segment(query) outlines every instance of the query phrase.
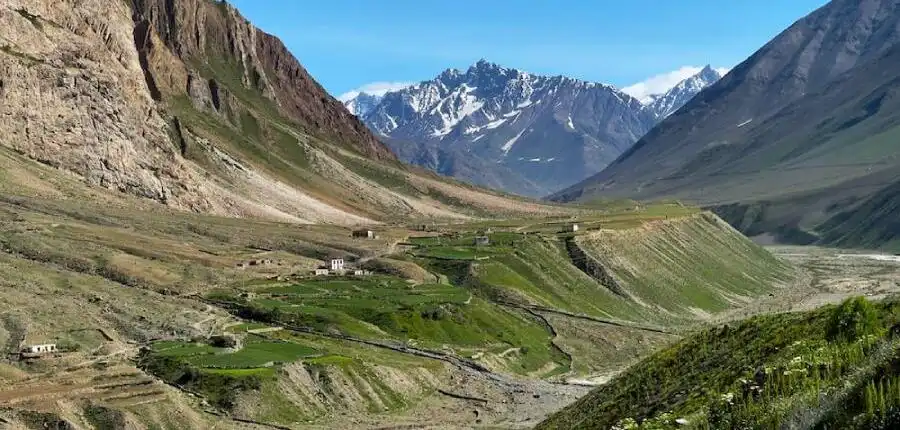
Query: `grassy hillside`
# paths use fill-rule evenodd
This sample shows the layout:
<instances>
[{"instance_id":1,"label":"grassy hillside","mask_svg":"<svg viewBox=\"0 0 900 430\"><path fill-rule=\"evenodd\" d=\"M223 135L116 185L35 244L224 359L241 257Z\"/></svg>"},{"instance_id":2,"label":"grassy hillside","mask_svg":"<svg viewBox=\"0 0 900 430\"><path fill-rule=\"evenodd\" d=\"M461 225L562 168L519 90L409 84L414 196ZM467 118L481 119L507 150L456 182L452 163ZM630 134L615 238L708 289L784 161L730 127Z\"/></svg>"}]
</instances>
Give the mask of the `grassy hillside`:
<instances>
[{"instance_id":1,"label":"grassy hillside","mask_svg":"<svg viewBox=\"0 0 900 430\"><path fill-rule=\"evenodd\" d=\"M622 231L602 231L576 238L576 243L601 265L602 269L630 300L673 314L716 312L766 292L772 285L790 280L792 270L788 265L778 260L762 248L745 239L742 235L712 214L702 213L685 220L667 220L647 224L643 227Z\"/></svg>"},{"instance_id":2,"label":"grassy hillside","mask_svg":"<svg viewBox=\"0 0 900 430\"><path fill-rule=\"evenodd\" d=\"M473 236L412 240L420 248L412 252L424 265L474 289L483 296L494 300L614 320L656 324L683 323L742 303L792 280L794 270L711 214L695 212L672 206L668 211L663 206L650 208L632 213L616 213L580 218L579 233L558 233L572 221L522 225L522 233L496 233L488 235L494 244L489 247L473 247Z\"/></svg>"},{"instance_id":3,"label":"grassy hillside","mask_svg":"<svg viewBox=\"0 0 900 430\"><path fill-rule=\"evenodd\" d=\"M857 297L839 306L829 306L812 312L756 317L746 321L700 332L654 355L544 422L537 428L617 428L648 429L671 428L893 428L900 405L897 365L900 360L900 346L893 330L900 314L900 306L896 301L874 304Z\"/></svg>"}]
</instances>

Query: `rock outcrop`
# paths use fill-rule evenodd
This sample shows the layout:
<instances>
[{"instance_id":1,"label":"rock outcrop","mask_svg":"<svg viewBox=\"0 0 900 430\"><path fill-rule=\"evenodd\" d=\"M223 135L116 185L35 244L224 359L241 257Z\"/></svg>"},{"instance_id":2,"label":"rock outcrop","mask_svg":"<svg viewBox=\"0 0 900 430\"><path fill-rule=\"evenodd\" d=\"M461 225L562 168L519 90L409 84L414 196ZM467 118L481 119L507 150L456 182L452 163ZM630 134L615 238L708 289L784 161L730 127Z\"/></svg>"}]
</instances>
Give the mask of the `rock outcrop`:
<instances>
[{"instance_id":1,"label":"rock outcrop","mask_svg":"<svg viewBox=\"0 0 900 430\"><path fill-rule=\"evenodd\" d=\"M97 0L66 2L43 0L0 0L0 144L36 160L81 175L88 183L149 198L177 207L200 211L215 210L211 192L193 169L184 162L170 138L165 113L161 112L144 77L141 60L132 37L134 32L130 10L121 2L108 2Z\"/></svg>"},{"instance_id":2,"label":"rock outcrop","mask_svg":"<svg viewBox=\"0 0 900 430\"><path fill-rule=\"evenodd\" d=\"M324 202L310 190L295 186L291 179L313 175L302 170L308 154L345 150L375 161L392 161L395 157L341 103L327 94L278 39L255 28L228 4L207 0L135 0L131 2L107 2L96 0L0 0L0 146L82 178L87 184L151 199L179 209L230 216L258 216L294 221L365 222L364 212L335 201ZM264 163L273 158L286 166L279 172ZM375 200L399 200L384 189ZM269 155L275 140L286 154ZM241 157L242 153L261 154L262 161ZM217 133L200 133L202 127ZM388 206L405 206L400 201Z\"/></svg>"},{"instance_id":3,"label":"rock outcrop","mask_svg":"<svg viewBox=\"0 0 900 430\"><path fill-rule=\"evenodd\" d=\"M164 46L160 47L150 44L149 49L167 49L186 65L192 97L211 101L217 110L221 107L216 101L225 87L239 84L242 88L274 103L280 113L306 130L323 138L352 146L364 154L380 159L392 159L393 155L338 101L329 95L308 73L277 37L262 32L245 19L232 7L223 2L204 0L133 0L133 15L136 37L140 28L150 27ZM197 70L209 67L215 69L218 79L231 79L235 82L220 82L216 79L202 80L207 87L203 92L198 92ZM164 65L152 64L150 68L164 68ZM136 41L139 49L142 43Z\"/></svg>"}]
</instances>

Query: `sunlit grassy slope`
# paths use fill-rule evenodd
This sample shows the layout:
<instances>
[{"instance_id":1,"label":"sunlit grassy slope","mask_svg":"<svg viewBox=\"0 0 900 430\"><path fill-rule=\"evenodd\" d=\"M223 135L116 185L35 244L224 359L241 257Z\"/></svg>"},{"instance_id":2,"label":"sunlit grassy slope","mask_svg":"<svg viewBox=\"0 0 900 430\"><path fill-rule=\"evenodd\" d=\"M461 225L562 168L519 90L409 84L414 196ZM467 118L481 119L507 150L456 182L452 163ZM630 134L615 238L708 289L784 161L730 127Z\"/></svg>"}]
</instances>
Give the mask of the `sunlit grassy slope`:
<instances>
[{"instance_id":1,"label":"sunlit grassy slope","mask_svg":"<svg viewBox=\"0 0 900 430\"><path fill-rule=\"evenodd\" d=\"M900 308L895 301L872 305L859 298L837 307L831 306L812 312L757 317L737 324L702 331L646 359L623 374L542 423L540 429L610 428L649 429L687 428L692 429L747 428L818 428L882 429L896 428L900 395L900 351L895 332L887 330L897 324Z\"/></svg>"}]
</instances>

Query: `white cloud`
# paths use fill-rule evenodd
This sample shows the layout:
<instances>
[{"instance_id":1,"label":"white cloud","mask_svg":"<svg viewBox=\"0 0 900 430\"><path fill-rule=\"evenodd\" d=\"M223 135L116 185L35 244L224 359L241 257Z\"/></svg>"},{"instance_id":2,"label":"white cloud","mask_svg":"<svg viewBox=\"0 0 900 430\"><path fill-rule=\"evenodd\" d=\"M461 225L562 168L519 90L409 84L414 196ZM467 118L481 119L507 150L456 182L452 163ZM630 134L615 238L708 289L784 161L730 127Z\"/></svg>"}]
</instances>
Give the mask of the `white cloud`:
<instances>
[{"instance_id":1,"label":"white cloud","mask_svg":"<svg viewBox=\"0 0 900 430\"><path fill-rule=\"evenodd\" d=\"M677 70L653 76L643 81L627 87L623 88L622 91L643 102L646 102L649 96L664 93L682 81L700 72L703 67L689 66L683 66Z\"/></svg>"},{"instance_id":2,"label":"white cloud","mask_svg":"<svg viewBox=\"0 0 900 430\"><path fill-rule=\"evenodd\" d=\"M374 82L362 86L353 90L340 95L338 98L340 101L345 102L354 98L361 93L366 93L372 95L381 96L388 92L397 91L415 84L412 82Z\"/></svg>"},{"instance_id":3,"label":"white cloud","mask_svg":"<svg viewBox=\"0 0 900 430\"><path fill-rule=\"evenodd\" d=\"M704 67L692 66L684 66L676 70L653 76L643 81L624 88L621 90L644 103L649 102L650 96L664 93L675 86L682 81L700 72ZM720 67L714 69L723 75L731 69Z\"/></svg>"}]
</instances>

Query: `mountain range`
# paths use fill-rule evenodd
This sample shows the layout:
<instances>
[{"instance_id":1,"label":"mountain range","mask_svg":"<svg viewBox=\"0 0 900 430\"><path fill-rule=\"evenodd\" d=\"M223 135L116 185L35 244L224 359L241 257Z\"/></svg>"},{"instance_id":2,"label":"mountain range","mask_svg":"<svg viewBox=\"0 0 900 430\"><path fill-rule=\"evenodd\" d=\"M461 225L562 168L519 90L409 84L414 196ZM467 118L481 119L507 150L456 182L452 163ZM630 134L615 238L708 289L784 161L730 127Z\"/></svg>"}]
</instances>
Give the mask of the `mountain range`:
<instances>
[{"instance_id":1,"label":"mountain range","mask_svg":"<svg viewBox=\"0 0 900 430\"><path fill-rule=\"evenodd\" d=\"M869 237L868 245L882 245L897 239L897 228L885 228L886 219L877 213L889 203L884 197L894 195L900 164L898 90L900 79L900 0L835 0L795 23L714 84L661 123L601 173L553 196L558 201L590 200L599 197L624 197L642 199L676 198L713 208L737 227L749 235L773 234L785 240L807 243L846 240L847 232L871 228L881 231L877 238L858 234L854 238ZM847 220L882 220L866 226L846 224Z\"/></svg>"},{"instance_id":2,"label":"mountain range","mask_svg":"<svg viewBox=\"0 0 900 430\"><path fill-rule=\"evenodd\" d=\"M529 196L543 196L573 184L598 172L625 151L659 121L674 112L704 88L722 77L709 66L662 94L653 95L643 103L612 86L560 76L541 76L480 60L465 71L450 68L431 80L379 96L363 93L345 102L346 107L365 122L403 161L425 167L442 174L480 185Z\"/></svg>"}]
</instances>

